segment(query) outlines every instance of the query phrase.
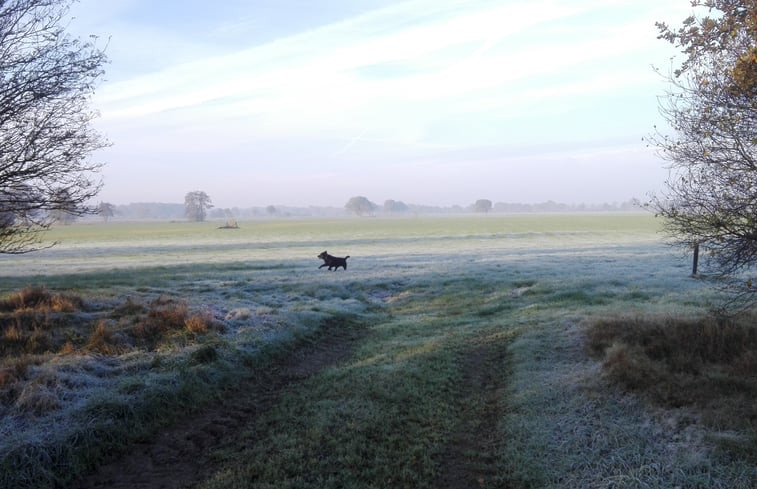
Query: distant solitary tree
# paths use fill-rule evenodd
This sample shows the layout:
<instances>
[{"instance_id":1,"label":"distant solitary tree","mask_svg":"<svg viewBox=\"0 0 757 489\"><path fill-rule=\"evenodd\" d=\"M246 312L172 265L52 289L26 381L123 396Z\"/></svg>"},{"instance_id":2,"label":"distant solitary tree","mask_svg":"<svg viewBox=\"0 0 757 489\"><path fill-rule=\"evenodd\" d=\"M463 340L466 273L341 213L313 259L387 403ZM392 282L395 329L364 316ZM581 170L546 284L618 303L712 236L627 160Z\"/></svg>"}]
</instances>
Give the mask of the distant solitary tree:
<instances>
[{"instance_id":1,"label":"distant solitary tree","mask_svg":"<svg viewBox=\"0 0 757 489\"><path fill-rule=\"evenodd\" d=\"M197 190L187 193L185 197L185 215L190 221L201 222L205 220L207 214L207 210L213 207L210 197L205 192Z\"/></svg>"},{"instance_id":2,"label":"distant solitary tree","mask_svg":"<svg viewBox=\"0 0 757 489\"><path fill-rule=\"evenodd\" d=\"M485 199L479 199L474 203L473 208L475 212L486 213L490 212L492 208L492 204L491 200Z\"/></svg>"},{"instance_id":3,"label":"distant solitary tree","mask_svg":"<svg viewBox=\"0 0 757 489\"><path fill-rule=\"evenodd\" d=\"M349 199L345 206L346 210L355 214L359 216L370 215L374 213L378 206L363 196L356 196Z\"/></svg>"},{"instance_id":4,"label":"distant solitary tree","mask_svg":"<svg viewBox=\"0 0 757 489\"><path fill-rule=\"evenodd\" d=\"M114 216L115 212L115 207L113 204L106 202L101 202L98 206L98 214L102 217L105 222L109 222L107 221Z\"/></svg>"},{"instance_id":5,"label":"distant solitary tree","mask_svg":"<svg viewBox=\"0 0 757 489\"><path fill-rule=\"evenodd\" d=\"M0 0L0 253L26 253L40 248L42 240L41 234L57 219L74 217L97 212L87 204L99 191L102 185L98 175L102 165L88 161L90 155L107 144L90 124L97 114L87 106L107 59L105 54L92 43L73 38L65 32L67 13L73 0Z\"/></svg>"},{"instance_id":6,"label":"distant solitary tree","mask_svg":"<svg viewBox=\"0 0 757 489\"><path fill-rule=\"evenodd\" d=\"M266 212L267 212L269 216L275 216L277 213L278 212L275 206L271 205L268 205L266 208Z\"/></svg>"}]
</instances>

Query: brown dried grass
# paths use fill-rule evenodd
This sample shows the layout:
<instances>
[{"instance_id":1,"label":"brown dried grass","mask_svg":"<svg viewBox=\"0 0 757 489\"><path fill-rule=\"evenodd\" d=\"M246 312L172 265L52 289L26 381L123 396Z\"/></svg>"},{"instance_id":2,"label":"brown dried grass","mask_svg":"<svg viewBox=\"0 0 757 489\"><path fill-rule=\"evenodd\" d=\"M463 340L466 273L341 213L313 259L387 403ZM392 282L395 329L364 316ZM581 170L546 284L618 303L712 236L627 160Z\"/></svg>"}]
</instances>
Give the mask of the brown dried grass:
<instances>
[{"instance_id":1,"label":"brown dried grass","mask_svg":"<svg viewBox=\"0 0 757 489\"><path fill-rule=\"evenodd\" d=\"M57 312L75 312L84 309L84 302L80 297L71 295L55 294L48 291L45 287L39 286L30 286L19 291L0 301L0 312L10 312L26 310L49 310Z\"/></svg>"},{"instance_id":2,"label":"brown dried grass","mask_svg":"<svg viewBox=\"0 0 757 489\"><path fill-rule=\"evenodd\" d=\"M670 316L655 317L636 316L632 317L602 318L593 321L588 330L588 348L596 355L603 355L611 346L616 345L615 350L625 344L634 357L643 356L654 362L664 365L666 370L678 373L697 374L710 365L735 365L738 358L757 352L757 330L751 316L734 320L707 316L698 318L678 318Z\"/></svg>"},{"instance_id":3,"label":"brown dried grass","mask_svg":"<svg viewBox=\"0 0 757 489\"><path fill-rule=\"evenodd\" d=\"M59 332L77 321L73 314L84 309L84 301L78 296L51 293L42 286L26 287L0 301L0 354L7 356L16 356L26 354L42 354L60 348Z\"/></svg>"},{"instance_id":4,"label":"brown dried grass","mask_svg":"<svg viewBox=\"0 0 757 489\"><path fill-rule=\"evenodd\" d=\"M75 353L76 352L76 348L71 341L67 341L61 348L59 352L60 355L70 355Z\"/></svg>"},{"instance_id":5,"label":"brown dried grass","mask_svg":"<svg viewBox=\"0 0 757 489\"><path fill-rule=\"evenodd\" d=\"M97 324L85 347L86 350L93 353L97 353L105 355L116 355L121 353L125 350L114 337L104 320L100 320Z\"/></svg>"},{"instance_id":6,"label":"brown dried grass","mask_svg":"<svg viewBox=\"0 0 757 489\"><path fill-rule=\"evenodd\" d=\"M44 353L52 348L53 342L49 330L48 321L35 315L24 314L21 316L16 316L4 321L0 321L0 354L7 356L16 356L24 354L37 354Z\"/></svg>"},{"instance_id":7,"label":"brown dried grass","mask_svg":"<svg viewBox=\"0 0 757 489\"><path fill-rule=\"evenodd\" d=\"M720 428L745 429L757 418L757 403L752 401L757 398L757 327L752 315L733 319L723 319L714 317L678 318L671 316L635 316L602 318L593 320L587 327L587 346L591 355L602 360L603 373L611 381L665 408L691 407L700 412L705 420L710 420Z\"/></svg>"},{"instance_id":8,"label":"brown dried grass","mask_svg":"<svg viewBox=\"0 0 757 489\"><path fill-rule=\"evenodd\" d=\"M186 329L191 333L196 334L206 334L212 325L212 318L207 315L203 314L195 314L186 319L185 324Z\"/></svg>"},{"instance_id":9,"label":"brown dried grass","mask_svg":"<svg viewBox=\"0 0 757 489\"><path fill-rule=\"evenodd\" d=\"M147 315L138 321L131 330L132 335L136 338L148 344L149 347L153 347L172 333L185 330L187 321L189 317L189 309L186 303L174 303L170 301L162 300L156 300L151 304L151 308L147 311Z\"/></svg>"},{"instance_id":10,"label":"brown dried grass","mask_svg":"<svg viewBox=\"0 0 757 489\"><path fill-rule=\"evenodd\" d=\"M172 304L159 305L154 307L148 311L148 319L158 325L159 329L164 332L172 330L176 330L184 328L189 312L188 304L183 303L170 303Z\"/></svg>"}]
</instances>

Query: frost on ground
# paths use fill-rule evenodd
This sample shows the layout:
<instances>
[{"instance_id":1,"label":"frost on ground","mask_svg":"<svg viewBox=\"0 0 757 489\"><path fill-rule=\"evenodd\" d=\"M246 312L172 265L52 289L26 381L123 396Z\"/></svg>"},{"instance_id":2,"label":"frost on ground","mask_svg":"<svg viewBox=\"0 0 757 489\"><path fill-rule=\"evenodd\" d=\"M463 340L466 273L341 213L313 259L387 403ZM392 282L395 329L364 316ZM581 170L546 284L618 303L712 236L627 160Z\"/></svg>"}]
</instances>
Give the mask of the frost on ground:
<instances>
[{"instance_id":1,"label":"frost on ground","mask_svg":"<svg viewBox=\"0 0 757 489\"><path fill-rule=\"evenodd\" d=\"M509 388L510 410L499 425L504 438L513 441L502 451L512 479L536 481L542 487L647 487L651 488L692 487L751 488L755 471L745 459L715 463L710 429L703 425L697 412L689 408L667 409L657 408L607 382L602 373L600 363L588 358L585 351L584 326L576 321L567 320L556 324L548 323L527 330L512 346L511 351L521 368L516 370Z\"/></svg>"},{"instance_id":2,"label":"frost on ground","mask_svg":"<svg viewBox=\"0 0 757 489\"><path fill-rule=\"evenodd\" d=\"M517 229L507 231L510 221L478 220L476 226L443 220L417 223L427 231L404 226L398 231L380 220L354 222L330 232L314 227L280 236L262 232L223 237L204 236L191 246L173 237L129 243L114 237L107 245L86 242L50 249L32 257L0 258L3 267L0 294L9 294L27 285L30 277L54 291L75 291L91 308L71 315L49 347L4 357L0 368L0 463L30 468L32 462L57 451L77 474L91 469L100 460L77 460L64 447L96 437L106 450L117 445L125 434L114 427L115 420L126 420L144 431L127 435L146 440L162 427L178 421L230 386L264 353L316 332L328 318L366 316L382 308L409 303L429 317L427 299L442 300L434 292L454 290L481 299L481 314L524 332L507 348L517 368L507 386L499 386L508 398L498 428L509 441L500 457L508 463L510 480L540 480L552 487L632 487L635 481L646 481L649 487L663 487L663 481L690 482L709 460L708 445L694 418L684 411L661 413L603 384L597 361L589 360L581 346L581 320L592 314L704 310L708 298L698 281L688 279L689 262L663 246L654 231L579 230L531 231L519 220ZM317 253L336 244L352 257L349 270L336 273L318 269ZM171 404L188 407L156 420L149 417L152 407ZM481 284L498 284L497 288L481 290Z\"/></svg>"}]
</instances>

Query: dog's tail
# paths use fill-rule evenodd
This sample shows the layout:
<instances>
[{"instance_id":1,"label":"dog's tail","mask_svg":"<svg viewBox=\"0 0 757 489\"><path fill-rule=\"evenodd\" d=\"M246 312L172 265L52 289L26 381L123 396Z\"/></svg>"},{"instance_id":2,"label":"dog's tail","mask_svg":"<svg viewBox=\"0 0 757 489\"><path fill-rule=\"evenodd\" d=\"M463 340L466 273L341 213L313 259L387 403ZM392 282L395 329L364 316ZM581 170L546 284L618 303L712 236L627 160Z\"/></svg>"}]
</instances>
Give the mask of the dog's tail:
<instances>
[{"instance_id":1,"label":"dog's tail","mask_svg":"<svg viewBox=\"0 0 757 489\"><path fill-rule=\"evenodd\" d=\"M345 260L351 257L349 255L345 257Z\"/></svg>"}]
</instances>

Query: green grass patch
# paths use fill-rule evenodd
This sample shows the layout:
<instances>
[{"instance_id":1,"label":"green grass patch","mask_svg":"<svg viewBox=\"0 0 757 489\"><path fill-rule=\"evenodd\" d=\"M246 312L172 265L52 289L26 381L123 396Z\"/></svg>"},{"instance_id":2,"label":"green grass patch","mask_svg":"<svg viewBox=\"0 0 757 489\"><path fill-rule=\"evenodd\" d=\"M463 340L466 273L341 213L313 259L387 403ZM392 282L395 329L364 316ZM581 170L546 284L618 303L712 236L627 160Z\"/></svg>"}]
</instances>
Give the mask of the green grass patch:
<instances>
[{"instance_id":1,"label":"green grass patch","mask_svg":"<svg viewBox=\"0 0 757 489\"><path fill-rule=\"evenodd\" d=\"M463 284L449 284L450 292L436 296L430 305L424 298L428 291L415 290L415 300L402 301L376 315L369 334L349 360L325 371L288 395L270 412L256 420L235 444L245 449L225 451L226 465L203 488L243 487L257 488L270 487L284 488L305 487L339 488L352 487L434 487L442 468L441 461L472 400L466 396L465 370L480 349L480 343L503 350L512 338L483 318L491 317L471 306ZM503 378L507 366L504 361L486 364L494 378ZM461 318L461 311L467 307L469 312Z\"/></svg>"}]
</instances>

